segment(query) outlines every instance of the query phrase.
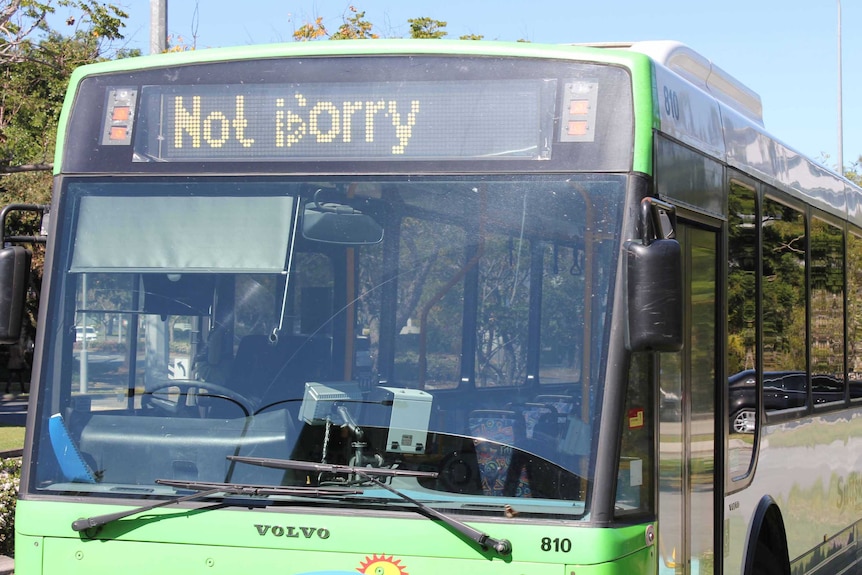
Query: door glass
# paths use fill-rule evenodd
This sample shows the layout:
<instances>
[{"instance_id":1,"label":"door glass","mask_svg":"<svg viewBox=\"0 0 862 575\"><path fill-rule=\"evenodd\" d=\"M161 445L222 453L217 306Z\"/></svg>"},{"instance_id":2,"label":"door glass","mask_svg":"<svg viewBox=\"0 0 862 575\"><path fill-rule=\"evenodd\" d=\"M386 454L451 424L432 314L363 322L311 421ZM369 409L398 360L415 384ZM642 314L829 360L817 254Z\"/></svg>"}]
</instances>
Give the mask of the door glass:
<instances>
[{"instance_id":1,"label":"door glass","mask_svg":"<svg viewBox=\"0 0 862 575\"><path fill-rule=\"evenodd\" d=\"M716 395L715 382L716 284L716 237L712 232L691 228L688 233L689 247L691 301L690 306L691 330L689 350L691 414L688 432L689 458L689 485L691 549L691 575L711 575L714 571L714 550L715 428Z\"/></svg>"},{"instance_id":2,"label":"door glass","mask_svg":"<svg viewBox=\"0 0 862 575\"><path fill-rule=\"evenodd\" d=\"M659 547L661 555L661 573L680 573L684 562L683 532L684 522L684 508L682 494L684 462L683 403L681 360L681 353L665 353L660 358L660 396L659 452L661 460L659 471Z\"/></svg>"},{"instance_id":3,"label":"door glass","mask_svg":"<svg viewBox=\"0 0 862 575\"><path fill-rule=\"evenodd\" d=\"M755 371L757 334L756 309L757 242L757 207L754 189L737 182L731 182L728 216L728 312L727 316L728 396L729 433L728 448L728 476L729 480L740 479L747 475L751 465L756 425L757 404Z\"/></svg>"},{"instance_id":4,"label":"door glass","mask_svg":"<svg viewBox=\"0 0 862 575\"><path fill-rule=\"evenodd\" d=\"M680 226L678 234L683 250L686 292L686 344L681 352L674 354L663 354L660 359L660 426L659 547L661 555L660 572L690 575L712 575L714 571L715 550L714 509L715 486L716 332L716 236L713 232Z\"/></svg>"}]
</instances>

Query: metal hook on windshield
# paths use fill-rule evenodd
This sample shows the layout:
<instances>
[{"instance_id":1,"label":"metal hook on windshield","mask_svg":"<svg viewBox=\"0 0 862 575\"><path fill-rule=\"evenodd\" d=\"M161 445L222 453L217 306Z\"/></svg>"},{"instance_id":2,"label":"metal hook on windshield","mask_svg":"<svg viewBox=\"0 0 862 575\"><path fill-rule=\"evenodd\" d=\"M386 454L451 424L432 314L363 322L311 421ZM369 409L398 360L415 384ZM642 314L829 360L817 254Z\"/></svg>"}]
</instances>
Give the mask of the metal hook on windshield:
<instances>
[{"instance_id":1,"label":"metal hook on windshield","mask_svg":"<svg viewBox=\"0 0 862 575\"><path fill-rule=\"evenodd\" d=\"M274 346L278 343L280 334L284 328L285 317L287 315L289 302L288 301L289 291L291 287L290 282L290 271L293 267L293 259L296 248L296 240L297 230L300 224L301 202L297 200L294 210L293 227L291 235L290 248L285 270L285 278L281 310L278 322L278 326L273 329L269 336L269 343Z\"/></svg>"}]
</instances>

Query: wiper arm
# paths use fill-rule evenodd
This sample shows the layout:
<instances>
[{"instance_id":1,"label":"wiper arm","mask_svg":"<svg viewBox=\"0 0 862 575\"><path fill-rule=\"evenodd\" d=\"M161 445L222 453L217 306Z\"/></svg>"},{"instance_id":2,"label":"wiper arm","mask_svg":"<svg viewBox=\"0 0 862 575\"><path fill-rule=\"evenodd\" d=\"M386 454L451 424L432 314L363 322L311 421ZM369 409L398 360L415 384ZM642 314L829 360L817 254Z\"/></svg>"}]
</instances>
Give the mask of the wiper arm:
<instances>
[{"instance_id":1,"label":"wiper arm","mask_svg":"<svg viewBox=\"0 0 862 575\"><path fill-rule=\"evenodd\" d=\"M203 499L209 496L219 493L253 496L283 495L298 496L319 496L353 494L360 494L362 490L340 489L325 489L305 487L289 487L190 481L181 481L156 479L157 484L192 490L197 492L188 495L134 508L129 510L101 515L77 520L72 523L72 529L77 532L93 529L130 516L148 512L154 509L174 504Z\"/></svg>"},{"instance_id":2,"label":"wiper arm","mask_svg":"<svg viewBox=\"0 0 862 575\"><path fill-rule=\"evenodd\" d=\"M386 476L427 477L436 478L438 474L434 472L426 472L395 469L373 468L278 459L237 456L227 456L229 460L265 467L281 469L307 470L311 471L355 474L392 493L415 506L417 510L427 517L438 519L459 533L480 546L483 550L492 549L501 557L506 557L512 553L512 543L506 539L496 539L487 534L441 512L380 481L377 477Z\"/></svg>"}]
</instances>

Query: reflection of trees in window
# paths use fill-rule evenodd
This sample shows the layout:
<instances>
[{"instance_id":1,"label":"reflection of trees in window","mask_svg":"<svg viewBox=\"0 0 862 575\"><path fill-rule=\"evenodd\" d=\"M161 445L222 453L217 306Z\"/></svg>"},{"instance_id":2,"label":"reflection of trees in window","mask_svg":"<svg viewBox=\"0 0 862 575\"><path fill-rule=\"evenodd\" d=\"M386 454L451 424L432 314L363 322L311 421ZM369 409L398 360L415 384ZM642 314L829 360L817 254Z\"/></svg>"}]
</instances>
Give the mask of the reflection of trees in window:
<instances>
[{"instance_id":1,"label":"reflection of trees in window","mask_svg":"<svg viewBox=\"0 0 862 575\"><path fill-rule=\"evenodd\" d=\"M401 227L398 284L396 367L396 378L402 381L418 381L429 387L450 387L456 385L459 379L463 302L464 259L466 235L463 229L437 221L405 218Z\"/></svg>"},{"instance_id":2,"label":"reflection of trees in window","mask_svg":"<svg viewBox=\"0 0 862 575\"><path fill-rule=\"evenodd\" d=\"M715 386L711 382L715 382L716 282L716 244L715 233L692 227L687 234L688 250L691 263L691 306L690 355L692 384L690 402L692 416L710 417L715 411Z\"/></svg>"},{"instance_id":3,"label":"reflection of trees in window","mask_svg":"<svg viewBox=\"0 0 862 575\"><path fill-rule=\"evenodd\" d=\"M582 340L584 336L584 253L581 245L575 247L562 245L555 243L543 243L543 265L541 331L540 381L547 384L579 381L582 358Z\"/></svg>"},{"instance_id":4,"label":"reflection of trees in window","mask_svg":"<svg viewBox=\"0 0 862 575\"><path fill-rule=\"evenodd\" d=\"M375 365L380 374L408 384L434 388L457 386L462 377L474 377L477 386L523 385L529 369L539 371L540 382L559 383L579 382L584 364L599 370L602 346L586 347L586 331L592 329L601 342L611 279L618 241L621 188L617 180L580 186L565 181L560 189L524 189L522 182L499 183L466 189L460 184L439 184L398 189L388 212L384 242L355 249L358 285L348 300L354 300L357 326L368 338L373 360L389 365Z\"/></svg>"},{"instance_id":5,"label":"reflection of trees in window","mask_svg":"<svg viewBox=\"0 0 862 575\"><path fill-rule=\"evenodd\" d=\"M477 385L517 385L524 382L526 373L527 331L529 317L530 273L530 243L521 238L509 238L498 236L492 236L485 240L485 249L480 265L479 310L479 329L477 347Z\"/></svg>"},{"instance_id":6,"label":"reflection of trees in window","mask_svg":"<svg viewBox=\"0 0 862 575\"><path fill-rule=\"evenodd\" d=\"M86 275L87 279L87 290L86 298L88 307L95 309L108 310L129 310L132 306L132 291L138 276L134 274L121 274L91 273Z\"/></svg>"},{"instance_id":7,"label":"reflection of trees in window","mask_svg":"<svg viewBox=\"0 0 862 575\"><path fill-rule=\"evenodd\" d=\"M811 336L810 350L812 374L829 375L843 382L844 362L844 260L843 234L840 229L814 217L811 222L810 258L811 266L810 276ZM834 384L841 387L840 382Z\"/></svg>"},{"instance_id":8,"label":"reflection of trees in window","mask_svg":"<svg viewBox=\"0 0 862 575\"><path fill-rule=\"evenodd\" d=\"M616 516L620 517L631 513L649 511L653 510L653 486L651 481L654 458L654 437L652 433L646 433L643 427L635 425L625 425L622 430L619 471L620 487L617 491ZM628 385L624 414L641 413L645 421L653 421L650 380L651 354L638 353L633 354L628 377ZM640 462L643 482L635 486L631 480L631 465L633 461ZM628 470L629 476L624 475Z\"/></svg>"},{"instance_id":9,"label":"reflection of trees in window","mask_svg":"<svg viewBox=\"0 0 862 575\"><path fill-rule=\"evenodd\" d=\"M293 325L289 327L293 332L314 335L328 335L332 334L334 320L333 297L334 282L332 264L328 256L312 252L299 252L295 254L296 263L291 281L291 292L294 297L292 315Z\"/></svg>"},{"instance_id":10,"label":"reflection of trees in window","mask_svg":"<svg viewBox=\"0 0 862 575\"><path fill-rule=\"evenodd\" d=\"M757 266L759 257L757 250L757 239L759 218L755 190L738 182L731 182L728 215L728 311L727 319L728 339L728 373L731 377L745 370L754 370L757 365ZM731 422L728 441L728 479L738 479L746 475L751 465L753 451L750 446L750 440L746 436L753 428L743 428L755 423L756 405L749 405L730 413Z\"/></svg>"},{"instance_id":11,"label":"reflection of trees in window","mask_svg":"<svg viewBox=\"0 0 862 575\"><path fill-rule=\"evenodd\" d=\"M82 305L91 310L132 310L132 295L138 276L134 274L123 274L89 273L86 277L87 292L83 302L79 300L78 304ZM103 325L102 329L105 334L112 335L120 329L121 315L116 313L98 314L90 313L86 322L91 325L96 321ZM84 274L79 279L79 291L82 289Z\"/></svg>"},{"instance_id":12,"label":"reflection of trees in window","mask_svg":"<svg viewBox=\"0 0 862 575\"><path fill-rule=\"evenodd\" d=\"M859 379L862 372L862 237L852 233L848 235L847 254L847 346L848 364L852 379Z\"/></svg>"},{"instance_id":13,"label":"reflection of trees in window","mask_svg":"<svg viewBox=\"0 0 862 575\"><path fill-rule=\"evenodd\" d=\"M805 256L807 245L804 216L801 212L768 198L763 203L762 236L762 254L763 276L762 289L763 321L763 356L764 371L798 370L806 371L806 331L805 316L807 304L805 289Z\"/></svg>"},{"instance_id":14,"label":"reflection of trees in window","mask_svg":"<svg viewBox=\"0 0 862 575\"><path fill-rule=\"evenodd\" d=\"M756 365L756 317L757 221L756 200L754 190L732 181L729 202L728 231L728 373L733 374L748 369L754 369Z\"/></svg>"},{"instance_id":15,"label":"reflection of trees in window","mask_svg":"<svg viewBox=\"0 0 862 575\"><path fill-rule=\"evenodd\" d=\"M262 275L237 275L236 282L234 309L235 333L235 341L238 342L244 337L251 334L263 334L268 335L277 324L277 315L275 278Z\"/></svg>"}]
</instances>

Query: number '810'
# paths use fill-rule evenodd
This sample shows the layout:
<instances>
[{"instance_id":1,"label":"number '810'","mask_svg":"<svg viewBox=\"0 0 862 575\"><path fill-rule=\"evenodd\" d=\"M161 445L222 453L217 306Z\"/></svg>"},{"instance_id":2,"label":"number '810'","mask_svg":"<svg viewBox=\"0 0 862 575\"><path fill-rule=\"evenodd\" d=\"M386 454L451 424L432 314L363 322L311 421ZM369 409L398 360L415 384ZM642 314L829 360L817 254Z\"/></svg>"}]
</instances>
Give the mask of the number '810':
<instances>
[{"instance_id":1,"label":"number '810'","mask_svg":"<svg viewBox=\"0 0 862 575\"><path fill-rule=\"evenodd\" d=\"M551 552L562 552L567 553L571 551L572 543L570 539L566 538L556 538L544 537L541 541L541 547L542 551Z\"/></svg>"},{"instance_id":2,"label":"number '810'","mask_svg":"<svg viewBox=\"0 0 862 575\"><path fill-rule=\"evenodd\" d=\"M663 88L664 104L664 108L667 115L672 117L675 120L679 120L680 115L679 100L676 92L666 86Z\"/></svg>"}]
</instances>

